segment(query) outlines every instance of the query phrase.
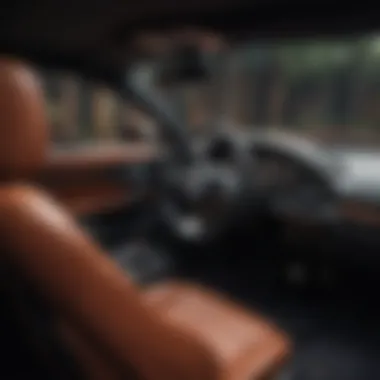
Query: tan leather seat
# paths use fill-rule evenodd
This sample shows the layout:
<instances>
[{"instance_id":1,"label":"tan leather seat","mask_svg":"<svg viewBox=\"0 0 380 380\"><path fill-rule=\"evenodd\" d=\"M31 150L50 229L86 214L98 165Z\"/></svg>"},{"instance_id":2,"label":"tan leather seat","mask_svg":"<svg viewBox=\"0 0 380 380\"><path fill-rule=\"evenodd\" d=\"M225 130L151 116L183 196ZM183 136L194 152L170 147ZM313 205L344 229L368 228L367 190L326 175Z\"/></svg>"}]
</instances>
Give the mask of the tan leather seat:
<instances>
[{"instance_id":1,"label":"tan leather seat","mask_svg":"<svg viewBox=\"0 0 380 380\"><path fill-rule=\"evenodd\" d=\"M224 374L223 379L266 379L277 372L282 366L289 353L289 344L286 336L268 321L256 314L249 313L243 308L225 297L199 285L180 283L164 283L153 287L146 292L146 300L175 323L184 328L208 347L214 354L219 366Z\"/></svg>"},{"instance_id":2,"label":"tan leather seat","mask_svg":"<svg viewBox=\"0 0 380 380\"><path fill-rule=\"evenodd\" d=\"M57 313L57 329L82 363L89 379L108 379L137 378L147 380L232 380L267 379L277 371L289 352L288 339L271 324L221 296L194 285L169 283L157 286L143 292L132 283L125 274L77 224L73 218L40 189L20 181L33 173L43 163L47 146L47 128L40 88L32 73L17 61L3 58L0 63L0 180L4 181L0 189L0 244L9 254L2 258L12 263L34 286Z\"/></svg>"}]
</instances>

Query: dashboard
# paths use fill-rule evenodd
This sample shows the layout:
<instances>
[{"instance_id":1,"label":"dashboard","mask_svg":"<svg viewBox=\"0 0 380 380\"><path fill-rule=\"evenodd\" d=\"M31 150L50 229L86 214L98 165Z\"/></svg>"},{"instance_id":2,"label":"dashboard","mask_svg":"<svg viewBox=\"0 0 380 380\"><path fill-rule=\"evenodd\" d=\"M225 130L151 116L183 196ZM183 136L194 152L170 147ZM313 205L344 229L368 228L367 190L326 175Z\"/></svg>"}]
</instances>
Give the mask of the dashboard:
<instances>
[{"instance_id":1,"label":"dashboard","mask_svg":"<svg viewBox=\"0 0 380 380\"><path fill-rule=\"evenodd\" d=\"M293 218L327 224L336 224L344 222L359 224L375 224L380 227L380 168L380 154L376 152L359 153L351 148L344 150L323 146L290 134L272 132L248 133L235 131L232 133L223 133L203 143L202 151L205 159L214 162L231 165L242 156L249 157L251 169L250 173L255 183L255 189L266 194L269 201L270 208L275 215L281 218Z\"/></svg>"},{"instance_id":2,"label":"dashboard","mask_svg":"<svg viewBox=\"0 0 380 380\"><path fill-rule=\"evenodd\" d=\"M380 258L378 254L380 247L380 153L375 151L371 152L359 152L350 147L343 150L336 147L327 147L301 139L296 136L273 133L248 133L239 135L234 131L233 135L224 134L203 143L203 148L198 151L203 152L205 160L232 165L237 157L245 156L249 158L250 171L245 174L251 176L253 181L252 192L260 192L271 217L280 228L280 239L289 254L297 259L337 261L351 265L377 268L380 264ZM249 212L254 215L254 206Z\"/></svg>"},{"instance_id":3,"label":"dashboard","mask_svg":"<svg viewBox=\"0 0 380 380\"><path fill-rule=\"evenodd\" d=\"M256 150L252 154L253 158L256 162L256 174L258 182L262 186L271 187L287 192L296 190L300 187L308 186L309 187L323 186L322 181L318 181L310 172L290 158L285 155L266 148L256 147Z\"/></svg>"},{"instance_id":4,"label":"dashboard","mask_svg":"<svg viewBox=\"0 0 380 380\"><path fill-rule=\"evenodd\" d=\"M194 172L188 173L191 180L185 183L186 190L191 190L197 177L201 182L211 179L216 181L223 172L227 177L231 174L229 169L234 170L248 162L248 170L241 173L252 179L251 192L260 194L260 201L264 200L268 206L265 210L270 212L270 219L282 227L280 240L286 242L291 255L297 254L301 257L320 258L325 255L329 260L333 257L352 257L355 263L361 259L368 264L378 257L380 241L380 171L373 169L379 156L376 152L363 155L335 149L329 149L289 135L285 136L276 134L240 134L233 130L233 134L224 133L193 141L197 161ZM227 220L235 217L228 207L242 194L233 187L227 196L202 198L191 210L199 211L200 216L206 216L204 224L210 222L211 227L223 229L224 225L216 225L226 215ZM262 219L254 220L255 216L254 205L246 210L252 214L254 223L248 218L243 220L239 227L244 223L249 224L255 229ZM115 228L110 228L112 235L109 239L115 239ZM121 239L125 238L124 227L120 232ZM219 165L225 168L221 171L214 170ZM208 168L208 163L213 163L212 167ZM111 224L101 222L102 226ZM175 223L177 227L183 224ZM237 214L238 221L241 214Z\"/></svg>"},{"instance_id":5,"label":"dashboard","mask_svg":"<svg viewBox=\"0 0 380 380\"><path fill-rule=\"evenodd\" d=\"M251 176L253 184L252 190L265 194L265 198L269 200L272 211L280 216L289 215L306 218L331 218L334 213L333 210L336 203L336 195L330 173L332 166L326 163L326 156L318 151L309 141L306 146L297 139L292 140L288 135L284 140L282 136L244 135L234 134L223 133L217 136L204 145L203 150L204 160L218 164L232 166L240 161L240 165L248 164L251 169L244 174Z\"/></svg>"}]
</instances>

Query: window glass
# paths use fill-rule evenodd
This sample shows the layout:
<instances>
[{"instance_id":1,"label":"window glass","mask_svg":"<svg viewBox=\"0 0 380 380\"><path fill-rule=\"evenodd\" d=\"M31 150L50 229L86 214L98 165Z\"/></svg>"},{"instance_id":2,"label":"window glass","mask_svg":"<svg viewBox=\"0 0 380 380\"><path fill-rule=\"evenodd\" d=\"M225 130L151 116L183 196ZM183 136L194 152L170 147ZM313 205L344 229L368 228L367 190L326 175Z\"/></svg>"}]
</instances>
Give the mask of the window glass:
<instances>
[{"instance_id":1,"label":"window glass","mask_svg":"<svg viewBox=\"0 0 380 380\"><path fill-rule=\"evenodd\" d=\"M57 146L75 146L83 144L100 143L113 143L127 140L156 139L156 125L149 117L121 98L115 91L103 85L85 80L78 76L58 71L48 71L40 70L40 76L43 84L47 110L51 129L51 139L53 144Z\"/></svg>"},{"instance_id":2,"label":"window glass","mask_svg":"<svg viewBox=\"0 0 380 380\"><path fill-rule=\"evenodd\" d=\"M200 126L207 127L215 121L224 122L235 127L282 129L329 141L346 142L380 143L380 36L375 34L371 34L350 38L333 39L316 37L300 40L254 40L241 43L232 42L223 53L221 59L215 60L211 82L191 85L176 85L166 91L167 96L171 104L189 127L198 130Z\"/></svg>"}]
</instances>

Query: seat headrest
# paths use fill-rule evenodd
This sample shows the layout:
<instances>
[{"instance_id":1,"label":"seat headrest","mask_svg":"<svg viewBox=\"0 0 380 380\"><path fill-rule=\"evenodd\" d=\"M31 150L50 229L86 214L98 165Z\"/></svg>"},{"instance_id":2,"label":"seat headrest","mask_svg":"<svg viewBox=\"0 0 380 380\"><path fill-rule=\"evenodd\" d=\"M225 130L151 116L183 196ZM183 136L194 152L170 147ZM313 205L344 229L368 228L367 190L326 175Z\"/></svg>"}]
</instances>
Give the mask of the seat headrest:
<instances>
[{"instance_id":1,"label":"seat headrest","mask_svg":"<svg viewBox=\"0 0 380 380\"><path fill-rule=\"evenodd\" d=\"M48 126L42 88L36 75L28 66L13 58L3 57L0 61L0 181L23 179L34 174L44 165L48 146Z\"/></svg>"}]
</instances>

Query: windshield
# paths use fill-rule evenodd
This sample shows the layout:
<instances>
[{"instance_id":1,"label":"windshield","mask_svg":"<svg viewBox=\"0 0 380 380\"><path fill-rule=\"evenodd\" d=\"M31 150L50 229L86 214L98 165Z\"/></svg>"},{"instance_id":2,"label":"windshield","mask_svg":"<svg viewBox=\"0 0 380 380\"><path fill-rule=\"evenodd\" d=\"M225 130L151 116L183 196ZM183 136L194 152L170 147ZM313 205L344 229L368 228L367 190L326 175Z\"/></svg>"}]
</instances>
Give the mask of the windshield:
<instances>
[{"instance_id":1,"label":"windshield","mask_svg":"<svg viewBox=\"0 0 380 380\"><path fill-rule=\"evenodd\" d=\"M380 145L380 35L368 35L357 38L330 40L314 38L302 41L284 40L268 42L252 41L242 45L233 44L218 52L209 52L206 58L211 76L201 82L166 84L160 80L160 70L165 64L165 58L150 60L138 65L131 75L136 84L148 90L157 100L157 104L166 105L183 127L192 133L203 133L223 125L250 130L259 129L276 129L286 133L292 132L305 137L339 144ZM160 136L157 118L137 109L133 103L120 98L118 94L103 85L60 71L48 72L42 70L41 74L45 87L52 128L52 141L60 145L75 145L93 141L101 143L124 140L134 140L142 134L157 142Z\"/></svg>"},{"instance_id":2,"label":"windshield","mask_svg":"<svg viewBox=\"0 0 380 380\"><path fill-rule=\"evenodd\" d=\"M376 35L368 35L356 38L332 40L325 40L315 38L301 41L253 42L240 46L231 46L223 54L223 58L212 63L212 76L207 82L187 84L178 84L165 87L156 85L155 89L160 98L164 93L167 100L192 131L203 131L211 126L214 122L225 123L238 128L273 128L335 142L380 143L380 62L380 37Z\"/></svg>"}]
</instances>

